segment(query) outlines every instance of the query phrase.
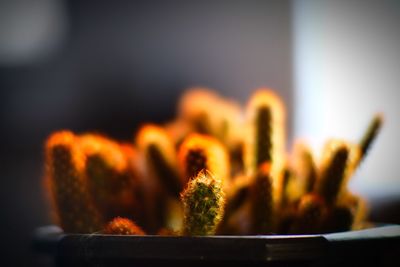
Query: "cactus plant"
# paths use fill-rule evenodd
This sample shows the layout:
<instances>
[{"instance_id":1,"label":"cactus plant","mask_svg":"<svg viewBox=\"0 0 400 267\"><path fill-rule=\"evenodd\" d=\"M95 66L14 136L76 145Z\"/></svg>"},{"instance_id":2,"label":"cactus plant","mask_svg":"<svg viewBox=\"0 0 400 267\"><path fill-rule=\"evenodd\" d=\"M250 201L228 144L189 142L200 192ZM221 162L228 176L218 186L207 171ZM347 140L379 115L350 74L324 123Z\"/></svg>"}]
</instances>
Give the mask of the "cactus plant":
<instances>
[{"instance_id":1,"label":"cactus plant","mask_svg":"<svg viewBox=\"0 0 400 267\"><path fill-rule=\"evenodd\" d=\"M383 122L383 116L380 114L376 114L371 121L370 124L360 142L361 152L360 163L362 160L366 155L371 145L375 139L379 132L382 126Z\"/></svg>"},{"instance_id":2,"label":"cactus plant","mask_svg":"<svg viewBox=\"0 0 400 267\"><path fill-rule=\"evenodd\" d=\"M242 175L237 177L230 185L226 193L226 203L224 211L224 215L222 220L217 230L217 234L235 234L235 229L234 231L235 226L232 227L232 224L237 224L236 219L236 214L248 201L250 193L250 176Z\"/></svg>"},{"instance_id":3,"label":"cactus plant","mask_svg":"<svg viewBox=\"0 0 400 267\"><path fill-rule=\"evenodd\" d=\"M265 163L260 166L258 171L255 176L254 176L250 186L250 198L251 230L251 234L266 234L271 233L273 228L273 216L272 181L270 170L270 163Z\"/></svg>"},{"instance_id":4,"label":"cactus plant","mask_svg":"<svg viewBox=\"0 0 400 267\"><path fill-rule=\"evenodd\" d=\"M68 131L61 131L50 136L46 144L46 181L59 224L66 232L89 233L103 229L104 233L117 234L145 234L139 225L149 234L167 235L260 234L279 233L290 234L330 232L340 230L357 229L365 225L366 205L363 199L350 193L347 189L347 182L369 150L383 123L382 115L375 115L368 129L358 144L332 140L326 144L320 163L317 167L310 149L304 142L297 142L291 157L285 153L285 110L280 98L268 89L262 88L256 91L249 100L244 114L236 102L221 98L218 94L203 88L194 88L186 93L181 99L177 118L163 126L148 124L141 128L135 138L135 144L122 144L97 134L86 134L78 136ZM114 219L104 228L104 222Z\"/></svg>"},{"instance_id":5,"label":"cactus plant","mask_svg":"<svg viewBox=\"0 0 400 267\"><path fill-rule=\"evenodd\" d=\"M182 97L179 103L179 120L187 122L191 127L193 132L210 135L216 138L225 145L230 153L235 153L235 149L241 146L243 140L242 121L241 106L235 101L223 98L209 89L205 88L195 88L197 87L188 89Z\"/></svg>"},{"instance_id":6,"label":"cactus plant","mask_svg":"<svg viewBox=\"0 0 400 267\"><path fill-rule=\"evenodd\" d=\"M352 176L359 161L360 157L360 146L343 141L334 139L327 142L324 149L320 169L314 190L316 192L322 196L325 200L327 205L333 205L346 194L346 186L350 177Z\"/></svg>"},{"instance_id":7,"label":"cactus plant","mask_svg":"<svg viewBox=\"0 0 400 267\"><path fill-rule=\"evenodd\" d=\"M178 108L179 117L183 119L188 122L192 126L194 131L201 134L213 135L216 131L215 127L217 122L216 121L216 117L211 114L209 107L210 105L215 106L218 102L218 95L210 89L204 88L191 88L181 97Z\"/></svg>"},{"instance_id":8,"label":"cactus plant","mask_svg":"<svg viewBox=\"0 0 400 267\"><path fill-rule=\"evenodd\" d=\"M316 185L316 192L325 199L328 205L334 204L337 198L342 187L345 176L346 167L348 162L349 154L350 152L348 147L344 143L332 141L328 143L324 153L324 159L321 168L321 173Z\"/></svg>"},{"instance_id":9,"label":"cactus plant","mask_svg":"<svg viewBox=\"0 0 400 267\"><path fill-rule=\"evenodd\" d=\"M309 193L313 191L317 177L317 171L312 152L308 145L304 142L296 142L294 149L294 162L293 167L296 177L299 181L299 194L301 195Z\"/></svg>"},{"instance_id":10,"label":"cactus plant","mask_svg":"<svg viewBox=\"0 0 400 267\"><path fill-rule=\"evenodd\" d=\"M129 168L128 158L119 144L105 137L95 134L86 134L79 137L80 146L86 157L85 174L89 191L96 205L107 221L117 216L130 216L134 211L132 208L139 205L138 201L134 193L135 189L135 178Z\"/></svg>"},{"instance_id":11,"label":"cactus plant","mask_svg":"<svg viewBox=\"0 0 400 267\"><path fill-rule=\"evenodd\" d=\"M246 171L250 176L257 172L259 166L265 162L272 163L272 171L279 170L283 164L283 160L285 132L284 129L285 113L283 105L280 99L272 91L265 89L261 89L252 95L246 109L247 129L246 140L244 148L245 152L244 156Z\"/></svg>"},{"instance_id":12,"label":"cactus plant","mask_svg":"<svg viewBox=\"0 0 400 267\"><path fill-rule=\"evenodd\" d=\"M147 209L150 211L148 215L149 219L149 231L156 233L162 227L168 226L177 229L182 222L182 216L178 211L182 209L176 207L179 206L179 193L182 191L183 185L178 172L176 150L173 142L169 134L164 128L152 124L148 124L141 127L136 137L136 144L144 160L145 174L151 179L147 179L148 187L147 198L146 202L148 206Z\"/></svg>"},{"instance_id":13,"label":"cactus plant","mask_svg":"<svg viewBox=\"0 0 400 267\"><path fill-rule=\"evenodd\" d=\"M104 234L123 235L145 235L145 233L136 223L129 219L120 217L116 217L106 225L103 231Z\"/></svg>"},{"instance_id":14,"label":"cactus plant","mask_svg":"<svg viewBox=\"0 0 400 267\"><path fill-rule=\"evenodd\" d=\"M179 194L183 187L177 171L177 165L176 154L173 142L166 131L162 128L154 125L145 125L140 130L137 136L137 143L139 148L145 157L147 169L156 179L172 196L179 198Z\"/></svg>"},{"instance_id":15,"label":"cactus plant","mask_svg":"<svg viewBox=\"0 0 400 267\"><path fill-rule=\"evenodd\" d=\"M209 136L197 134L191 134L183 142L179 149L178 155L180 164L182 181L185 185L190 178L196 177L201 170L206 169L222 181L223 186L227 186L229 182L229 172L230 170L229 157L227 152L223 145L216 139Z\"/></svg>"},{"instance_id":16,"label":"cactus plant","mask_svg":"<svg viewBox=\"0 0 400 267\"><path fill-rule=\"evenodd\" d=\"M323 232L327 233L332 232L339 232L346 231L350 230L354 221L354 211L353 211L351 206L345 205L335 205L329 209L327 216L324 218L323 225Z\"/></svg>"},{"instance_id":17,"label":"cactus plant","mask_svg":"<svg viewBox=\"0 0 400 267\"><path fill-rule=\"evenodd\" d=\"M203 170L193 179L189 181L188 185L182 193L181 198L184 209L184 215L183 234L191 236L204 235L214 235L218 225L223 217L225 197L224 193L222 189L220 179L216 179L209 171Z\"/></svg>"},{"instance_id":18,"label":"cactus plant","mask_svg":"<svg viewBox=\"0 0 400 267\"><path fill-rule=\"evenodd\" d=\"M281 209L285 209L292 201L293 195L294 191L290 192L291 186L294 182L292 171L289 166L287 162L281 171L280 176L278 182L277 191L279 192L275 195L278 196L275 198L276 206L280 208Z\"/></svg>"},{"instance_id":19,"label":"cactus plant","mask_svg":"<svg viewBox=\"0 0 400 267\"><path fill-rule=\"evenodd\" d=\"M102 229L103 218L93 203L89 195L87 184L83 174L85 165L84 156L78 146L78 139L71 131L59 131L51 135L48 139L46 145L46 177L53 202L53 205L56 210L57 219L59 224L64 231L70 233L91 233Z\"/></svg>"},{"instance_id":20,"label":"cactus plant","mask_svg":"<svg viewBox=\"0 0 400 267\"><path fill-rule=\"evenodd\" d=\"M311 193L303 196L301 198L297 208L296 217L290 229L289 233L294 234L307 234L320 233L322 230L322 225L324 221L327 216L327 208L324 199L317 194Z\"/></svg>"}]
</instances>

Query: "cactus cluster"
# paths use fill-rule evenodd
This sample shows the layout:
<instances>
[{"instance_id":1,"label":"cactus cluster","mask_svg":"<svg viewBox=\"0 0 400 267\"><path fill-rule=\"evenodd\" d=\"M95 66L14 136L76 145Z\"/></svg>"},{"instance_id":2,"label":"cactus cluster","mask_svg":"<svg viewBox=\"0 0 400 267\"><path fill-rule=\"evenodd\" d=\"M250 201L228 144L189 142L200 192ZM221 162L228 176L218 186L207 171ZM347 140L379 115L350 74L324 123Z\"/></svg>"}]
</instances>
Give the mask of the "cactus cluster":
<instances>
[{"instance_id":1,"label":"cactus cluster","mask_svg":"<svg viewBox=\"0 0 400 267\"><path fill-rule=\"evenodd\" d=\"M186 92L180 100L177 117L164 125L146 124L134 135L133 142L122 143L105 136L92 133L76 134L69 131L58 131L49 136L45 146L46 162L45 183L51 200L55 221L68 233L96 233L127 235L142 235L146 234L195 236L205 235L307 234L350 230L363 227L367 213L367 205L364 199L351 193L347 188L347 183L365 156L381 127L383 120L381 115L375 116L366 132L357 144L335 138L327 142L319 161L305 141L296 142L291 153L286 153L285 134L285 108L280 98L269 89L261 88L252 95L245 109L232 100L224 99L214 92L203 88L195 88Z\"/></svg>"}]
</instances>

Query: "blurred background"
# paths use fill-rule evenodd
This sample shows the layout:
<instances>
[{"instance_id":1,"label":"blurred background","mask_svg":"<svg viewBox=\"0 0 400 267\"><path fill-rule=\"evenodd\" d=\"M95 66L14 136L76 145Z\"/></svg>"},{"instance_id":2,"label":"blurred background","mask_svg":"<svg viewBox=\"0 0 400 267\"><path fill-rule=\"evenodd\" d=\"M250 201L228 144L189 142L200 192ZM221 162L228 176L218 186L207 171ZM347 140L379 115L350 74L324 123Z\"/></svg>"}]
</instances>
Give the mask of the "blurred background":
<instances>
[{"instance_id":1,"label":"blurred background","mask_svg":"<svg viewBox=\"0 0 400 267\"><path fill-rule=\"evenodd\" d=\"M308 139L317 153L327 137L337 137L358 141L374 113L381 112L385 115L385 125L370 154L351 182L352 190L366 197L372 205L372 220L400 223L399 207L400 183L397 153L400 149L400 90L400 1L395 1L156 1L133 1L13 0L0 0L0 166L1 256L11 266L25 265L32 266L43 262L30 252L31 233L36 227L49 224L48 208L42 187L43 161L43 140L53 131L66 128L79 132L93 130L101 132L122 140L132 140L133 133L144 122L163 122L173 118L178 97L187 87L200 85L212 88L224 95L244 103L255 88L265 86L275 89L284 100L288 109L288 145L292 144L295 136Z\"/></svg>"}]
</instances>

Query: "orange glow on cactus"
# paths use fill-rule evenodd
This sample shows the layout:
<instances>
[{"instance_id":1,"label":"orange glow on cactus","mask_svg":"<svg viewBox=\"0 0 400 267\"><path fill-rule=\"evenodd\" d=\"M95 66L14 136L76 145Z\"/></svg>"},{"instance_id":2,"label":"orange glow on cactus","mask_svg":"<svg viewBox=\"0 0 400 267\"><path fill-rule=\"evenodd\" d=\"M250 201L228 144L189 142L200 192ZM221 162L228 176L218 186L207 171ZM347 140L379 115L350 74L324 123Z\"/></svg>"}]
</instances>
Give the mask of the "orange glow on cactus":
<instances>
[{"instance_id":1,"label":"orange glow on cactus","mask_svg":"<svg viewBox=\"0 0 400 267\"><path fill-rule=\"evenodd\" d=\"M326 194L322 192L329 192L333 194L332 196L324 196L322 197L329 198L333 197L335 201L338 198L344 193L349 179L355 171L360 158L360 147L342 140L331 139L326 144L323 151L318 179L316 183L316 191L321 194ZM345 161L342 164L341 161Z\"/></svg>"},{"instance_id":2,"label":"orange glow on cactus","mask_svg":"<svg viewBox=\"0 0 400 267\"><path fill-rule=\"evenodd\" d=\"M192 128L192 132L211 135L217 138L229 148L231 148L242 141L243 133L241 129L242 123L242 110L240 105L236 102L232 100L228 100L221 97L217 94L209 89L205 88L191 88L181 98L178 109L179 117L190 124Z\"/></svg>"},{"instance_id":3,"label":"orange glow on cactus","mask_svg":"<svg viewBox=\"0 0 400 267\"><path fill-rule=\"evenodd\" d=\"M88 157L98 154L104 159L108 166L118 172L122 172L127 168L127 164L126 159L124 154L121 150L121 146L117 143L103 136L96 134L85 134L79 137L79 143L84 154Z\"/></svg>"},{"instance_id":4,"label":"orange glow on cactus","mask_svg":"<svg viewBox=\"0 0 400 267\"><path fill-rule=\"evenodd\" d=\"M228 154L224 146L216 139L206 135L196 134L192 134L186 138L180 147L178 154L182 177L185 184L190 178L195 177L203 169L209 170L216 178L221 180L225 184L229 176L230 167Z\"/></svg>"},{"instance_id":5,"label":"orange glow on cactus","mask_svg":"<svg viewBox=\"0 0 400 267\"><path fill-rule=\"evenodd\" d=\"M46 157L50 162L52 159L50 153L52 153L52 149L57 146L67 147L66 148L71 151L72 158L73 164L79 172L84 169L85 159L83 155L79 150L76 144L78 143L78 139L71 131L65 130L61 131L55 132L48 137L46 144Z\"/></svg>"},{"instance_id":6,"label":"orange glow on cactus","mask_svg":"<svg viewBox=\"0 0 400 267\"><path fill-rule=\"evenodd\" d=\"M52 134L48 139L46 143L46 174L45 178L55 212L57 223L62 227L65 232L76 233L91 233L100 229L103 219L99 211L92 201L88 191L86 180L83 175L85 163L85 156L79 148L78 139L71 131L60 131Z\"/></svg>"},{"instance_id":7,"label":"orange glow on cactus","mask_svg":"<svg viewBox=\"0 0 400 267\"><path fill-rule=\"evenodd\" d=\"M263 162L258 162L257 153L259 139L265 137L263 136L257 136L260 127L267 127L266 132L262 133L266 137L270 134L270 141L271 146L270 151L263 151L263 153L271 153L270 160L272 163L272 173L276 173L277 170L281 168L284 162L285 144L285 118L286 114L284 106L280 98L275 93L268 89L261 88L252 95L247 105L246 112L246 119L247 123L246 128L244 154L245 167L248 174L252 175L257 171L258 165ZM270 125L259 125L258 116L261 110L268 110L270 113Z\"/></svg>"},{"instance_id":8,"label":"orange glow on cactus","mask_svg":"<svg viewBox=\"0 0 400 267\"><path fill-rule=\"evenodd\" d=\"M197 87L185 92L179 102L177 117L162 125L144 124L135 135L133 143L121 143L100 134L88 133L77 135L69 131L57 131L48 138L45 145L46 165L45 185L51 199L58 222L66 233L93 233L103 229L103 233L128 235L145 234L138 224L149 234L171 235L252 234L300 234L345 231L364 227L368 209L364 199L351 193L347 187L348 182L375 139L383 122L382 114L374 116L362 139L356 144L340 140L328 140L317 162L313 153L304 141L297 141L289 154L285 148L286 130L286 111L280 97L268 88L261 88L252 94L245 108L234 101L227 99L208 89Z\"/></svg>"},{"instance_id":9,"label":"orange glow on cactus","mask_svg":"<svg viewBox=\"0 0 400 267\"><path fill-rule=\"evenodd\" d=\"M117 217L107 224L103 231L104 234L123 235L145 235L145 233L137 224L127 218Z\"/></svg>"},{"instance_id":10,"label":"orange glow on cactus","mask_svg":"<svg viewBox=\"0 0 400 267\"><path fill-rule=\"evenodd\" d=\"M133 152L133 148L129 149L127 145L122 145L112 140L97 134L85 134L79 137L80 148L85 155L86 159L86 163L84 175L87 181L89 191L95 204L102 213L106 219L110 219L118 215L140 217L137 211L139 205L137 196L134 191L138 191L138 182L128 156L125 152Z\"/></svg>"},{"instance_id":11,"label":"orange glow on cactus","mask_svg":"<svg viewBox=\"0 0 400 267\"><path fill-rule=\"evenodd\" d=\"M146 152L150 145L155 144L160 150L164 157L170 165L175 166L176 164L176 154L175 150L174 145L170 136L167 131L163 128L159 126L151 124L147 124L140 129L136 137L136 143L139 150Z\"/></svg>"},{"instance_id":12,"label":"orange glow on cactus","mask_svg":"<svg viewBox=\"0 0 400 267\"><path fill-rule=\"evenodd\" d=\"M212 134L213 117L209 116L210 114L210 107L214 107L218 102L218 95L214 92L206 88L193 88L189 90L181 97L178 108L178 112L180 117L192 123L195 127L198 132L205 134Z\"/></svg>"}]
</instances>

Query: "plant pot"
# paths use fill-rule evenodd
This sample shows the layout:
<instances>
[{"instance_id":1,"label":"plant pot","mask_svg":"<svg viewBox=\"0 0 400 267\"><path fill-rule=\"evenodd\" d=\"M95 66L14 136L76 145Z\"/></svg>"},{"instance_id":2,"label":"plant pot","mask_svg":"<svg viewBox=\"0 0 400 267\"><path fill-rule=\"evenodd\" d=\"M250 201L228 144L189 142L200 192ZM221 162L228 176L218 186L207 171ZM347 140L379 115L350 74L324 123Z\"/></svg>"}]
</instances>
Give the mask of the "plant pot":
<instances>
[{"instance_id":1,"label":"plant pot","mask_svg":"<svg viewBox=\"0 0 400 267\"><path fill-rule=\"evenodd\" d=\"M364 264L380 266L397 259L400 252L400 225L381 225L370 229L318 235L280 235L181 237L149 236L125 236L94 234L65 234L58 228L54 226L48 226L37 229L34 235L33 248L38 252L45 253L55 258L55 266L191 266L299 266L360 266Z\"/></svg>"}]
</instances>

